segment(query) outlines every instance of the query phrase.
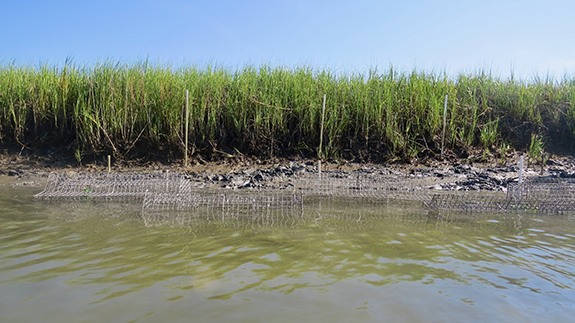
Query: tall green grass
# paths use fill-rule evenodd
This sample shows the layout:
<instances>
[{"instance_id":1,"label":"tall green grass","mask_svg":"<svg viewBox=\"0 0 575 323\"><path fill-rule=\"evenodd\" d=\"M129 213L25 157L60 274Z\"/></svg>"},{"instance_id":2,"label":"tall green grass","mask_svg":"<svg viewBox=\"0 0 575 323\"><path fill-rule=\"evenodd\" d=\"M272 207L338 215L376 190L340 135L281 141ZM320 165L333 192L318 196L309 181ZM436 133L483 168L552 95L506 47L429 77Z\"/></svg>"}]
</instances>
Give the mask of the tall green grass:
<instances>
[{"instance_id":1,"label":"tall green grass","mask_svg":"<svg viewBox=\"0 0 575 323\"><path fill-rule=\"evenodd\" d=\"M185 89L190 91L189 137L193 152L207 156L217 156L222 152L251 154L264 156L283 155L316 155L319 140L323 93L327 94L323 152L326 157L414 158L420 156L436 156L441 149L444 97L449 94L446 139L446 149L461 155L472 148L495 149L502 141L517 149L527 149L534 133L550 143L575 139L575 80L566 78L559 82L548 80L521 81L500 79L484 72L449 77L444 74L414 70L410 73L401 73L391 69L381 72L374 69L365 74L353 73L344 75L308 67L289 68L264 66L248 66L234 71L216 66L175 68L142 62L131 64L105 62L89 66L78 66L68 63L62 67L46 65L31 67L8 64L0 65L0 139L3 146L15 144L31 148L45 147L62 148L77 151L78 155L112 153L118 156L128 157L152 151L183 157Z\"/></svg>"}]
</instances>

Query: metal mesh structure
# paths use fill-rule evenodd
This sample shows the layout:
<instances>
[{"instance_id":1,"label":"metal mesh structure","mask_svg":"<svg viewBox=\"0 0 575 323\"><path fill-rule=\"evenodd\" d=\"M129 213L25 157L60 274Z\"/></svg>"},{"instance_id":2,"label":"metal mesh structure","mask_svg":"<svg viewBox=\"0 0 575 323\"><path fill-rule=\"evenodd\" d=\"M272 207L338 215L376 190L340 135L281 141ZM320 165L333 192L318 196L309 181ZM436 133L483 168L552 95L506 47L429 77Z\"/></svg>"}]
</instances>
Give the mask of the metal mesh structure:
<instances>
[{"instance_id":1,"label":"metal mesh structure","mask_svg":"<svg viewBox=\"0 0 575 323\"><path fill-rule=\"evenodd\" d=\"M377 205L367 204L358 199L338 199L322 205L323 198L306 197L306 200L301 209L296 207L288 208L259 210L255 212L224 212L206 209L198 209L193 212L147 212L142 215L144 222L147 226L167 225L188 227L196 231L214 225L239 228L265 228L274 227L293 228L312 225L330 232L355 232L359 230L376 230L380 232L388 230L392 226L408 226L423 229L430 220L435 221L421 211L421 206L414 208L399 207L395 208L386 208L384 212Z\"/></svg>"},{"instance_id":2,"label":"metal mesh structure","mask_svg":"<svg viewBox=\"0 0 575 323\"><path fill-rule=\"evenodd\" d=\"M287 208L249 211L239 211L236 209L226 210L215 208L202 208L183 210L178 210L166 209L162 210L154 209L148 209L140 214L146 226L167 225L198 227L213 224L220 224L237 227L269 227L273 226L294 227L304 222L303 209L296 207L291 207Z\"/></svg>"},{"instance_id":3,"label":"metal mesh structure","mask_svg":"<svg viewBox=\"0 0 575 323\"><path fill-rule=\"evenodd\" d=\"M123 173L102 173L80 172L64 172L60 173L52 172L49 175L46 187L43 191L35 195L36 198L47 200L101 199L104 200L134 200L138 201L144 199L145 195L154 193L175 194L188 194L191 190L190 182L181 174L166 172L142 173L129 172Z\"/></svg>"},{"instance_id":4,"label":"metal mesh structure","mask_svg":"<svg viewBox=\"0 0 575 323\"><path fill-rule=\"evenodd\" d=\"M36 198L47 201L76 201L81 200L100 201L122 201L142 203L142 214L149 216L157 215L162 216L166 215L175 216L179 213L191 213L204 216L221 215L263 214L272 212L281 215L301 215L303 200L303 194L290 191L270 190L240 191L224 190L192 189L191 181L182 174L166 172L146 173L105 173L69 172L67 173L50 173L45 190L35 195Z\"/></svg>"},{"instance_id":5,"label":"metal mesh structure","mask_svg":"<svg viewBox=\"0 0 575 323\"><path fill-rule=\"evenodd\" d=\"M512 206L519 210L533 210L540 213L559 214L567 213L575 211L575 179L567 178L538 178L531 179L519 184L514 183L508 187L508 197L511 201Z\"/></svg>"},{"instance_id":6,"label":"metal mesh structure","mask_svg":"<svg viewBox=\"0 0 575 323\"><path fill-rule=\"evenodd\" d=\"M535 179L530 179L521 183L513 183L509 185L507 194L509 198L520 200L527 200L540 199L544 200L561 199L575 199L575 179L569 178L537 178Z\"/></svg>"},{"instance_id":7,"label":"metal mesh structure","mask_svg":"<svg viewBox=\"0 0 575 323\"><path fill-rule=\"evenodd\" d=\"M547 199L535 198L511 198L505 195L497 196L473 196L457 194L436 194L429 203L425 203L429 208L440 211L481 212L532 212L540 214L569 214L575 212L575 199L569 198L551 198Z\"/></svg>"},{"instance_id":8,"label":"metal mesh structure","mask_svg":"<svg viewBox=\"0 0 575 323\"><path fill-rule=\"evenodd\" d=\"M511 200L504 195L481 195L475 194L471 196L470 194L434 194L430 201L424 204L432 209L445 211L449 210L453 210L465 212L499 212L508 210L511 204Z\"/></svg>"},{"instance_id":9,"label":"metal mesh structure","mask_svg":"<svg viewBox=\"0 0 575 323\"><path fill-rule=\"evenodd\" d=\"M430 208L443 211L450 210L469 212L499 212L504 211L527 212L533 212L541 214L563 214L575 212L575 179L549 178L534 178L521 183L511 183L508 187L506 195L476 195L446 194L435 194L429 202L425 203Z\"/></svg>"},{"instance_id":10,"label":"metal mesh structure","mask_svg":"<svg viewBox=\"0 0 575 323\"><path fill-rule=\"evenodd\" d=\"M224 213L229 214L262 213L266 213L271 211L278 212L285 210L293 210L297 213L300 213L303 206L303 194L292 192L263 190L247 192L243 191L219 190L198 190L187 194L174 194L160 193L146 194L142 207L143 213L157 213L162 214L167 213L182 212L193 210L197 213L207 214Z\"/></svg>"},{"instance_id":11,"label":"metal mesh structure","mask_svg":"<svg viewBox=\"0 0 575 323\"><path fill-rule=\"evenodd\" d=\"M141 215L160 220L167 216L182 216L187 219L197 216L216 218L220 216L230 217L256 215L265 218L289 216L301 216L305 199L323 198L327 197L356 199L361 198L361 202L372 201L415 201L423 204L433 210L471 212L535 212L543 214L560 214L575 212L575 179L531 179L520 183L513 183L508 186L507 193L474 194L470 193L447 193L434 190L449 181L443 178L359 171L350 173L330 172L304 174L292 179L293 189L206 189L192 188L192 181L183 174L165 172L143 173L100 173L78 172L51 173L44 191L34 196L40 200L55 200L134 201L142 204Z\"/></svg>"},{"instance_id":12,"label":"metal mesh structure","mask_svg":"<svg viewBox=\"0 0 575 323\"><path fill-rule=\"evenodd\" d=\"M233 223L242 219L241 225L248 225L257 226L294 225L297 219L303 216L303 195L293 192L271 191L253 191L249 192L226 190L198 190L188 194L167 194L161 193L147 194L144 200L141 214L146 225L151 226L163 224L194 226L205 224L206 222Z\"/></svg>"},{"instance_id":13,"label":"metal mesh structure","mask_svg":"<svg viewBox=\"0 0 575 323\"><path fill-rule=\"evenodd\" d=\"M427 202L433 197L429 188L447 182L439 178L426 178L406 175L388 174L390 175L359 172L349 174L336 172L323 172L320 174L311 174L303 176L296 180L294 184L296 189L307 195L330 197L340 197L361 198L376 201L405 200Z\"/></svg>"}]
</instances>

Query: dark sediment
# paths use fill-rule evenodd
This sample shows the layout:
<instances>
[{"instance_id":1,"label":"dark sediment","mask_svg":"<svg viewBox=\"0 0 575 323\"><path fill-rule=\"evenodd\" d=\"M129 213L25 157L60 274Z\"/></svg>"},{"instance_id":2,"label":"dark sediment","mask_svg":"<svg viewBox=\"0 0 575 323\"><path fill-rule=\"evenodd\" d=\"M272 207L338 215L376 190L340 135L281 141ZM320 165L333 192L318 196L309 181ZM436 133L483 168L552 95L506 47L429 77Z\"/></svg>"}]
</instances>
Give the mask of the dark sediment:
<instances>
[{"instance_id":1,"label":"dark sediment","mask_svg":"<svg viewBox=\"0 0 575 323\"><path fill-rule=\"evenodd\" d=\"M509 165L502 165L496 161L489 163L471 163L459 162L451 163L434 161L417 165L406 164L390 165L343 163L324 163L323 170L332 176L353 178L359 174L368 175L372 178L387 180L419 179L424 183L437 183L427 186L423 184L424 188L443 191L506 191L509 184L517 181L519 173L518 157L507 160ZM136 171L147 172L160 170L184 173L191 179L196 187L204 187L228 189L249 189L272 188L283 189L292 187L295 179L307 176L311 178L318 172L316 160L270 160L267 164L257 160L245 161L199 164L183 168L180 163L152 163L136 165L118 162L114 165L112 171ZM106 165L102 163L74 167L66 163L71 161L56 161L46 157L7 155L0 155L0 177L9 178L17 185L32 185L43 186L50 171L106 171ZM523 173L524 178L544 177L561 178L575 177L575 159L571 157L556 157L548 160L541 175L541 165L525 165Z\"/></svg>"}]
</instances>

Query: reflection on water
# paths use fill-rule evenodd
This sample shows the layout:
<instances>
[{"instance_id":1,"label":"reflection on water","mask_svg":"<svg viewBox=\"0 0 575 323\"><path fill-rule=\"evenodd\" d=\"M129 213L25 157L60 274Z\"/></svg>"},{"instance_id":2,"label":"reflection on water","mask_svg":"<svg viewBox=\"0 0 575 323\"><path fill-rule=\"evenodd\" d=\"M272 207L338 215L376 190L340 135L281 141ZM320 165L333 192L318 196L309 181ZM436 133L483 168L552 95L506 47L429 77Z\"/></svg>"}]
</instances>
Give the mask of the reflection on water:
<instances>
[{"instance_id":1,"label":"reflection on water","mask_svg":"<svg viewBox=\"0 0 575 323\"><path fill-rule=\"evenodd\" d=\"M569 322L575 314L575 223L573 218L561 216L551 217L500 215L429 214L420 207L364 204L341 201L317 201L306 204L301 215L270 214L258 217L247 214L242 216L220 215L154 219L143 219L136 205L106 205L85 203L48 205L32 201L33 190L6 188L0 188L0 322L40 321L45 322L110 321L117 322L195 321L304 322L382 322L538 321Z\"/></svg>"}]
</instances>

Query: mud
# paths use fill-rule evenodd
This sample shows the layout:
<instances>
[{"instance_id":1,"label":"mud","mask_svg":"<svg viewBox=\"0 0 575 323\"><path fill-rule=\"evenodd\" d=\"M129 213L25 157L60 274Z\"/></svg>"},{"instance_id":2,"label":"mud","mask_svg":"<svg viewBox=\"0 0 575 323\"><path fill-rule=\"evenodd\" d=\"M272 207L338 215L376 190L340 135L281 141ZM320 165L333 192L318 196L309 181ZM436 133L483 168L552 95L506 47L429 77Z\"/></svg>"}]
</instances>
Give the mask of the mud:
<instances>
[{"instance_id":1,"label":"mud","mask_svg":"<svg viewBox=\"0 0 575 323\"><path fill-rule=\"evenodd\" d=\"M357 173L368 173L372 176L381 175L382 179L414 177L424 179L441 179L441 183L426 187L433 190L456 191L505 191L510 183L517 182L519 174L519 155L507 159L505 164L498 160L494 160L480 163L463 160L452 162L444 162L434 161L416 164L392 164L388 165L370 164L361 164L342 162L322 162L322 171L343 176L352 176ZM223 188L232 189L287 188L293 185L293 180L303 176L317 174L318 166L316 160L284 160L278 159L263 161L257 159L247 160L243 159L206 163L197 163L185 168L180 162L172 163L129 163L115 160L111 170L115 172L122 171L167 171L184 173L199 187ZM25 156L0 154L0 181L10 183L16 186L43 186L49 173L53 171L108 171L105 161L84 165L74 165L69 161L60 161L43 156ZM531 164L526 160L523 172L523 178L542 177L568 178L575 177L575 158L568 156L552 156L542 168L540 164Z\"/></svg>"}]
</instances>

